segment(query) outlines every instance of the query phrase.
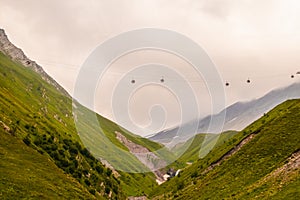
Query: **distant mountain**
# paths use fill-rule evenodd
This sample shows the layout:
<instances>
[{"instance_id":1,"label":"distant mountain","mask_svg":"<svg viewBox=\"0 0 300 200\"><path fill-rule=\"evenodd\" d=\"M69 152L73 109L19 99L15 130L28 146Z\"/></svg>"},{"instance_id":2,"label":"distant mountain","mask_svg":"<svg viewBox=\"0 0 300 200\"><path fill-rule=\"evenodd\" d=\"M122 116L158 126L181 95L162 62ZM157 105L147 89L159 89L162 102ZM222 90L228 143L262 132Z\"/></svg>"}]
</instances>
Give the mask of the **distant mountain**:
<instances>
[{"instance_id":1,"label":"distant mountain","mask_svg":"<svg viewBox=\"0 0 300 200\"><path fill-rule=\"evenodd\" d=\"M155 189L149 197L154 200L163 199L193 199L197 200L208 199L268 199L279 199L299 200L300 194L300 99L286 101L273 109L261 118L253 123L245 129L232 137L227 141L212 150L206 157L199 159L193 164L183 169L177 177L171 179Z\"/></svg>"},{"instance_id":2,"label":"distant mountain","mask_svg":"<svg viewBox=\"0 0 300 200\"><path fill-rule=\"evenodd\" d=\"M277 105L289 99L295 99L300 98L300 83L296 83L284 88L274 90L262 97L248 102L239 102L232 105L227 108L218 114L212 116L217 119L224 115L224 112L226 112L225 122L224 124L223 131L231 130L235 130L237 131L241 130L253 122L258 119ZM168 144L171 140L173 145L186 140L193 136L193 132L189 131L192 123L197 123L194 121L186 124L183 124L181 128L185 128L183 129L186 130L185 134L181 136L177 136L178 127L162 131L152 136L148 139L164 144ZM197 133L207 133L209 125L211 126L210 130L218 129L217 128L215 124L210 124L211 115L204 118L199 121L198 129Z\"/></svg>"}]
</instances>

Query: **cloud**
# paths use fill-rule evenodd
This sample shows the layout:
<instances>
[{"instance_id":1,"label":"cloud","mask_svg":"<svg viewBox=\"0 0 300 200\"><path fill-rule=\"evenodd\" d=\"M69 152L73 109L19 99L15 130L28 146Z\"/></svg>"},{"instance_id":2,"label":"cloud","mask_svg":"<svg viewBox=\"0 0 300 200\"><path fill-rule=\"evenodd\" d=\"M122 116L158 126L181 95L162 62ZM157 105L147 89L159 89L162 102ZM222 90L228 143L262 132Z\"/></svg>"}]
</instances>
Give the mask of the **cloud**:
<instances>
[{"instance_id":1,"label":"cloud","mask_svg":"<svg viewBox=\"0 0 300 200\"><path fill-rule=\"evenodd\" d=\"M146 27L166 28L179 32L189 37L201 45L216 64L223 79L232 83L230 89L226 90L229 104L243 100L248 100L262 95L273 88L291 83L290 74L299 71L300 33L300 2L296 0L267 0L263 1L253 0L180 0L169 1L165 0L135 0L131 1L113 0L67 0L37 1L33 0L11 1L0 0L0 26L5 29L9 37L15 44L23 49L28 56L42 65L48 73L71 92L80 66L95 47L107 39L125 31ZM111 116L111 110L109 102L99 107L99 112L106 116ZM243 84L248 77L253 79L253 85L249 87ZM196 91L201 91L201 86L195 84ZM136 118L145 114L136 112ZM201 92L197 92L200 99L201 99ZM175 59L168 61L171 65ZM142 61L141 57L136 60Z\"/></svg>"},{"instance_id":2,"label":"cloud","mask_svg":"<svg viewBox=\"0 0 300 200\"><path fill-rule=\"evenodd\" d=\"M226 19L227 16L230 15L231 10L234 9L234 0L226 0L228 1L220 0L210 0L208 1L201 1L201 8L200 6L201 11L214 17L218 18L222 20Z\"/></svg>"}]
</instances>

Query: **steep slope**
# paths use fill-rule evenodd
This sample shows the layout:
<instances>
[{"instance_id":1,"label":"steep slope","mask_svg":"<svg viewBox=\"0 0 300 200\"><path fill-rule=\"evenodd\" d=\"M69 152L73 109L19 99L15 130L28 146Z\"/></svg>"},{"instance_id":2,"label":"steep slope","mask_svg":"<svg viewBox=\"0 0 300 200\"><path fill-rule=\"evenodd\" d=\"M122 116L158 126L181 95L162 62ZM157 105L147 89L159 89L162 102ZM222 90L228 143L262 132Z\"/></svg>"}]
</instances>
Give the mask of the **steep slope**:
<instances>
[{"instance_id":1,"label":"steep slope","mask_svg":"<svg viewBox=\"0 0 300 200\"><path fill-rule=\"evenodd\" d=\"M217 119L220 118L226 112L225 122L224 124L223 131L231 130L235 130L239 131L258 119L265 113L269 111L277 105L289 99L300 98L300 82L291 85L287 87L271 91L263 97L247 102L239 102L232 105L227 108L220 113L213 116ZM159 142L163 144L167 143L175 137L179 127L175 127L175 128L163 131L149 138L154 141ZM200 133L207 132L210 121L211 115L199 121L198 130L197 132ZM187 131L183 138L177 138L178 141L183 141L193 136L193 133ZM185 130L189 130L190 123L181 125L185 127ZM214 124L211 124L211 130L214 130Z\"/></svg>"},{"instance_id":2,"label":"steep slope","mask_svg":"<svg viewBox=\"0 0 300 200\"><path fill-rule=\"evenodd\" d=\"M299 199L300 195L300 173L299 164L300 160L299 156L300 152L300 100L290 100L280 105L236 135L228 142L216 148L204 158L199 160L194 164L182 172L179 177L174 178L154 190L152 194L155 199L250 199Z\"/></svg>"},{"instance_id":3,"label":"steep slope","mask_svg":"<svg viewBox=\"0 0 300 200\"><path fill-rule=\"evenodd\" d=\"M53 162L66 173L73 177L89 191L97 196L105 196L120 197L124 196L121 191L119 182L111 175L111 170L107 169L98 161L93 157L87 149L83 147L76 132L72 117L71 106L71 99L66 97L54 87L43 80L40 75L35 73L29 68L25 68L20 64L14 62L4 55L0 53L0 122L0 128L5 130L12 135L21 139L29 146L44 155L50 157ZM99 185L103 182L102 186Z\"/></svg>"},{"instance_id":4,"label":"steep slope","mask_svg":"<svg viewBox=\"0 0 300 200\"><path fill-rule=\"evenodd\" d=\"M106 164L114 166L114 162L130 169L141 168L149 169L132 154L125 145L116 138L116 131L121 133L130 140L146 148L150 151L154 151L163 147L162 145L137 136L125 130L109 120L101 116L97 115L98 120L102 125L103 133L93 127L98 125L88 123L88 117L96 114L77 103L76 104L81 107L82 115L87 121L81 121L81 125L85 126L87 132L100 138L100 142L96 148L90 145L88 149L83 146L82 139L78 134L74 122L74 116L72 112L72 99L68 94L35 63L27 58L22 51L9 42L3 30L0 30L0 127L14 136L23 140L25 144L42 154L49 157L53 162L67 174L72 176L93 195L124 199L124 194L132 196L147 194L156 184L154 174L150 172L145 174L120 172L105 168L99 160ZM165 155L157 155L167 159L173 156L167 151ZM108 164L106 158L112 159ZM107 145L106 141L109 141L111 145ZM115 146L120 147L115 151ZM83 139L89 140L89 136Z\"/></svg>"},{"instance_id":5,"label":"steep slope","mask_svg":"<svg viewBox=\"0 0 300 200\"><path fill-rule=\"evenodd\" d=\"M31 69L40 75L42 78L44 80L55 87L58 90L64 94L68 96L68 93L53 79L44 71L42 67L37 64L37 63L29 59L19 47L18 49L15 45L10 42L8 38L3 29L0 29L0 51L4 54L11 58L14 61L16 61L22 64L23 66Z\"/></svg>"},{"instance_id":6,"label":"steep slope","mask_svg":"<svg viewBox=\"0 0 300 200\"><path fill-rule=\"evenodd\" d=\"M57 199L61 198L72 199L94 199L95 197L85 188L73 178L64 174L62 170L57 167L54 163L49 160L47 156L40 154L31 148L27 146L20 140L6 132L1 127L0 132L0 160L1 158L0 167L0 199L26 199L30 198L39 199Z\"/></svg>"},{"instance_id":7,"label":"steep slope","mask_svg":"<svg viewBox=\"0 0 300 200\"><path fill-rule=\"evenodd\" d=\"M171 151L175 153L175 155L180 155L180 157L178 158L176 163L185 164L181 166L182 167L186 166L186 164L191 164L199 159L199 156L200 148L205 148L210 145L210 142L215 142L213 141L207 142L206 144L202 144L207 134L197 134L197 135L190 139L186 142L177 144L177 145L172 148ZM217 142L215 143L214 147L217 147L221 145L230 140L233 136L237 134L239 132L233 131L228 131L220 134L220 136L214 138L217 138ZM212 139L215 137L211 137Z\"/></svg>"}]
</instances>

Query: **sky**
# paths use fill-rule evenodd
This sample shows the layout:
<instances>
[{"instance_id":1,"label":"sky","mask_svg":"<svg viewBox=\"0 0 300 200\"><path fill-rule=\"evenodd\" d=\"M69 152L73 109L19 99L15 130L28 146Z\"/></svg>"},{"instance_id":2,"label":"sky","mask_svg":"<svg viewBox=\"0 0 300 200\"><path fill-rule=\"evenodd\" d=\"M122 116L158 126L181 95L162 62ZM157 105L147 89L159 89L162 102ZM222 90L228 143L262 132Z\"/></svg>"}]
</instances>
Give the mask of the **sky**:
<instances>
[{"instance_id":1,"label":"sky","mask_svg":"<svg viewBox=\"0 0 300 200\"><path fill-rule=\"evenodd\" d=\"M24 51L27 56L38 63L72 95L75 83L81 67L88 57L98 45L119 34L129 31L142 28L156 28L172 30L184 35L193 40L203 48L215 65L223 82L229 81L230 86L224 88L226 99L225 105L230 105L238 101L248 101L259 97L276 88L285 86L299 80L298 76L294 79L289 78L300 70L300 1L296 0L168 0L63 0L47 0L43 1L29 0L0 0L0 28L4 28L10 40ZM120 57L116 62L112 63L106 74L99 83L95 96L95 111L115 121L118 114L113 110L112 101L114 89L124 74L138 66L147 63L163 63L172 67L189 81L197 99L198 108L201 112L200 117L204 117L212 112L211 95L205 84L203 77L194 77L195 73L190 65L178 57L166 52L151 50L143 50ZM141 128L137 134L146 135L174 125L180 123L182 118L180 102L176 96L161 84L149 84L134 92L126 105L132 121ZM160 126L150 126L154 119L164 120L165 123L157 122ZM130 124L119 123L126 128L135 131ZM163 75L158 71L152 78L160 79ZM160 105L162 109L157 112L151 108ZM164 76L165 81L170 81L172 77ZM246 83L246 79L251 79L251 84Z\"/></svg>"}]
</instances>

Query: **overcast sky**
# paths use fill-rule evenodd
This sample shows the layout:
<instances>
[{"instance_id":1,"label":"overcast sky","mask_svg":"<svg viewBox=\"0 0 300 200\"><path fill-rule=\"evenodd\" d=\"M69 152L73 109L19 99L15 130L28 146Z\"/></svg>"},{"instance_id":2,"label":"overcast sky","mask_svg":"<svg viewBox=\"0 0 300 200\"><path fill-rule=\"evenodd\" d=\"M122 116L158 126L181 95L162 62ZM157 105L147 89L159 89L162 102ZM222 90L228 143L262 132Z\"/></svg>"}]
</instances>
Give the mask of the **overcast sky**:
<instances>
[{"instance_id":1,"label":"overcast sky","mask_svg":"<svg viewBox=\"0 0 300 200\"><path fill-rule=\"evenodd\" d=\"M240 101L250 100L261 96L274 88L285 86L299 80L299 78L291 79L290 76L300 70L300 1L296 0L134 0L129 1L119 0L51 0L40 1L34 0L0 0L0 27L4 28L9 38L14 44L23 49L28 57L36 61L55 79L71 93L80 67L95 48L104 41L118 34L135 29L148 27L168 29L185 35L193 40L203 47L216 66L224 82L229 81L230 87L225 88L227 105ZM178 58L162 52L144 51L120 58L114 65L102 81L102 87L96 94L101 100L97 100L96 110L102 115L113 119L111 103L112 89L126 69L131 69L130 67L149 62L164 62L178 70L183 66L187 66L181 72L191 79L192 84L200 103L201 116L208 114L211 110L210 106L206 106L209 100L209 96L202 82L193 82L193 70L188 70L189 66ZM133 119L138 125L145 126L150 123L148 112L152 105L163 104L168 115L165 126L168 127L180 122L180 110L175 97L158 85L154 85L136 93L129 102ZM160 129L146 130L144 135ZM253 81L250 85L245 82L249 78Z\"/></svg>"}]
</instances>

